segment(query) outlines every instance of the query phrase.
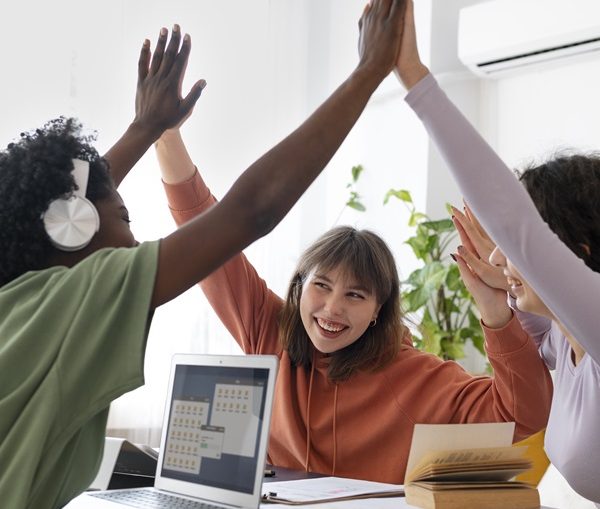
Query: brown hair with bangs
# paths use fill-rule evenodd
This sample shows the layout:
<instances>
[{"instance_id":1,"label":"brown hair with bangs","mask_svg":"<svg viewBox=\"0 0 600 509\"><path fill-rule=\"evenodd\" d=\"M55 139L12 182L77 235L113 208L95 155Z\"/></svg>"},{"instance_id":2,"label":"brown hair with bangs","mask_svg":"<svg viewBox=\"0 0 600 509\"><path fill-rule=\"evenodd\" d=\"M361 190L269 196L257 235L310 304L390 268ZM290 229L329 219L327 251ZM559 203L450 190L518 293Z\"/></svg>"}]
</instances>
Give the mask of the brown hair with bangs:
<instances>
[{"instance_id":1,"label":"brown hair with bangs","mask_svg":"<svg viewBox=\"0 0 600 509\"><path fill-rule=\"evenodd\" d=\"M393 359L402 347L402 340L408 333L407 327L403 324L400 303L400 285L394 257L385 242L376 234L368 230L360 230L347 226L335 227L323 235L303 253L290 283L286 300L279 320L280 340L294 365L309 368L313 360L314 347L302 323L300 312L300 300L304 284L309 274L314 270L326 272L339 267L374 294L380 309L375 326L370 327L352 344L331 354L328 376L333 381L344 381L357 371L363 370L374 371L383 367Z\"/></svg>"}]
</instances>

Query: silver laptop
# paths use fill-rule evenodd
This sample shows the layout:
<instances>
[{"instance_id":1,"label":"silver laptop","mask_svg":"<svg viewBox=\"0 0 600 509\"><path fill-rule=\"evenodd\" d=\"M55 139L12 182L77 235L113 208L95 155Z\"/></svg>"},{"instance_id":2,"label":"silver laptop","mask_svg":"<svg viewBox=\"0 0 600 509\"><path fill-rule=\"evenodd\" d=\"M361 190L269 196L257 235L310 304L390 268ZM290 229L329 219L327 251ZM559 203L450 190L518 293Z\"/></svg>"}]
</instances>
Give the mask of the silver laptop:
<instances>
[{"instance_id":1,"label":"silver laptop","mask_svg":"<svg viewBox=\"0 0 600 509\"><path fill-rule=\"evenodd\" d=\"M154 488L141 488L93 492L88 492L70 503L67 508L111 508L124 507L185 509L216 508L259 508L277 367L277 357L255 355L235 356L174 355L172 365Z\"/></svg>"}]
</instances>

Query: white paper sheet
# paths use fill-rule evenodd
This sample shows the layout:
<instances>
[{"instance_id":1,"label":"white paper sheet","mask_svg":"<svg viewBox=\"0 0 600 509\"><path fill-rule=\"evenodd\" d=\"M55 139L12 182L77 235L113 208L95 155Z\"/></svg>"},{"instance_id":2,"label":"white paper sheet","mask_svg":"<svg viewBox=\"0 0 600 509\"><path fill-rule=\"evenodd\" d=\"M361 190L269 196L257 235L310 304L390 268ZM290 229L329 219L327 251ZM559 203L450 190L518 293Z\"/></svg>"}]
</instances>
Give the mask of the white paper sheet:
<instances>
[{"instance_id":1,"label":"white paper sheet","mask_svg":"<svg viewBox=\"0 0 600 509\"><path fill-rule=\"evenodd\" d=\"M263 492L267 494L271 493L275 496L292 501L307 502L319 500L379 493L391 491L403 491L403 486L401 485L383 483L336 477L324 477L289 481L271 482L263 484ZM319 507L322 507L322 503L319 503Z\"/></svg>"}]
</instances>

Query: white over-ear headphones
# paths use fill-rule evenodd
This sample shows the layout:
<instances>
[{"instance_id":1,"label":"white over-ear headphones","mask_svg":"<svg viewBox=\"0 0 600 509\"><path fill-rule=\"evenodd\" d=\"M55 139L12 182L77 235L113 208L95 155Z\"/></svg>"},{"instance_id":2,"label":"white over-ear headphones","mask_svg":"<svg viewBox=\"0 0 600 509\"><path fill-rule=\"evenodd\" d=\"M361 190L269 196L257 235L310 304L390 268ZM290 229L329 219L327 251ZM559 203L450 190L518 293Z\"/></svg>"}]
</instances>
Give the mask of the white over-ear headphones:
<instances>
[{"instance_id":1,"label":"white over-ear headphones","mask_svg":"<svg viewBox=\"0 0 600 509\"><path fill-rule=\"evenodd\" d=\"M99 215L94 205L85 197L86 193L89 175L89 162L73 158L73 175L77 189L73 190L73 195L66 199L58 199L52 202L42 217L46 231L53 245L57 248L64 251L77 251L88 245L95 234L99 229L100 222Z\"/></svg>"}]
</instances>

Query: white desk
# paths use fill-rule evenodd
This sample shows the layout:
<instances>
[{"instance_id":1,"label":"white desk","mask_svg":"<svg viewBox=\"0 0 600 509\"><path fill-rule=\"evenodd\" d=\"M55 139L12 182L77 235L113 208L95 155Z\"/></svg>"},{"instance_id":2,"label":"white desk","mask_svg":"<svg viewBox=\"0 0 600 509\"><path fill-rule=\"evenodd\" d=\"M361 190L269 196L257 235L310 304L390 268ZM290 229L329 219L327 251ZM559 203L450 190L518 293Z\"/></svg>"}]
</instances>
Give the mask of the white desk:
<instances>
[{"instance_id":1,"label":"white desk","mask_svg":"<svg viewBox=\"0 0 600 509\"><path fill-rule=\"evenodd\" d=\"M294 507L304 507L312 509L391 509L416 508L406 503L404 497L395 497L393 498L365 499L348 501L306 505L307 506L293 506ZM83 495L72 500L64 509L94 509L94 498ZM277 504L269 504L260 504L260 509L290 509L292 506ZM554 509L543 505L540 509ZM115 508L120 507L126 508L124 506L119 506L115 505ZM510 507L505 508L510 509Z\"/></svg>"}]
</instances>

